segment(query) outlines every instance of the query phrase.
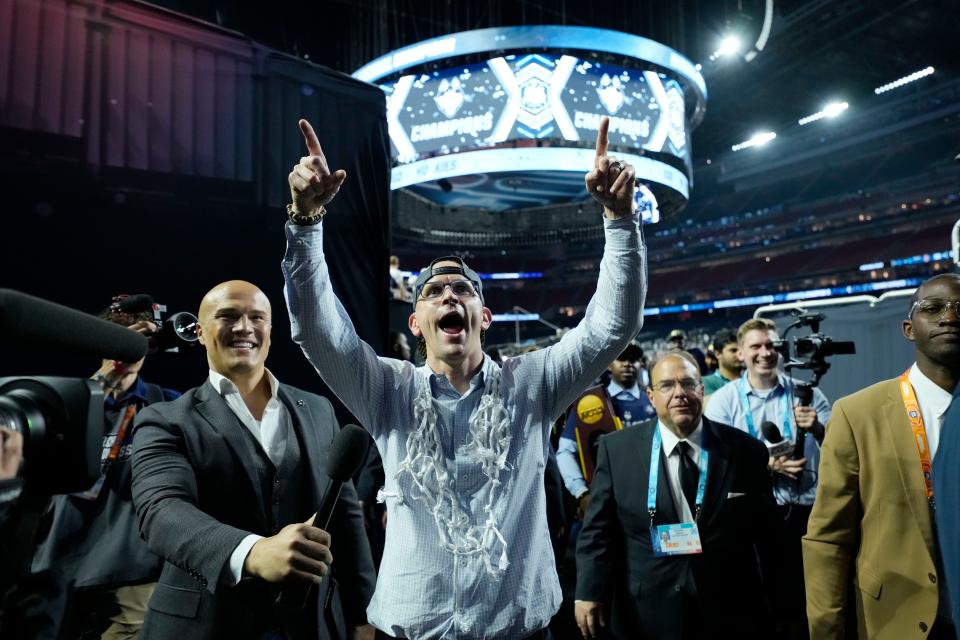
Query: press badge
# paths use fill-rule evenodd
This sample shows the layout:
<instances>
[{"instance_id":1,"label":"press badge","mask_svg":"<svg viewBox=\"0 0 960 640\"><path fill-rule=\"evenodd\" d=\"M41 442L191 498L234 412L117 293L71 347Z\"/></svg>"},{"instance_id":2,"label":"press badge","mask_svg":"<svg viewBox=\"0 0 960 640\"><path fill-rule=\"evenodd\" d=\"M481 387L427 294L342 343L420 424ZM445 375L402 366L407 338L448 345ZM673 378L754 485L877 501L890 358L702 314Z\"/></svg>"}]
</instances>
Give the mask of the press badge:
<instances>
[{"instance_id":1,"label":"press badge","mask_svg":"<svg viewBox=\"0 0 960 640\"><path fill-rule=\"evenodd\" d=\"M698 554L702 553L702 544L696 523L680 523L660 525L651 528L652 547L656 557L679 555Z\"/></svg>"}]
</instances>

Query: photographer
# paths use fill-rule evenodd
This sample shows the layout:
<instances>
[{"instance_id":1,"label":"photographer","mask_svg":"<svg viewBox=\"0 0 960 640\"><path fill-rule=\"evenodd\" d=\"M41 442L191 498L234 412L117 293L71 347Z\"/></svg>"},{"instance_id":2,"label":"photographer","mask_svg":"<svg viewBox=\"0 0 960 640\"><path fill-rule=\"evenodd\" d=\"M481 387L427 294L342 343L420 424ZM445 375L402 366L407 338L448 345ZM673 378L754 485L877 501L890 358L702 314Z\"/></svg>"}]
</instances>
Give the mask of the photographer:
<instances>
[{"instance_id":1,"label":"photographer","mask_svg":"<svg viewBox=\"0 0 960 640\"><path fill-rule=\"evenodd\" d=\"M38 529L39 546L34 556L32 570L37 573L52 568L62 573L69 590L67 608L61 631L62 637L118 638L135 636L143 622L146 606L162 564L141 539L131 498L131 475L130 471L131 433L135 415L146 405L179 398L179 393L145 382L139 374L144 364L143 359L130 364L106 359L92 378L102 385L105 395L103 444L101 458L101 475L94 485L82 493L54 496L43 515ZM124 313L116 302L98 316L152 338L157 331L152 312Z\"/></svg>"},{"instance_id":2,"label":"photographer","mask_svg":"<svg viewBox=\"0 0 960 640\"><path fill-rule=\"evenodd\" d=\"M759 439L764 440L761 426L766 422L774 423L785 440L794 441L802 428L814 437L806 437L802 456L770 456L769 463L778 508L785 524L779 546L782 577L782 593L775 595L781 617L780 625L787 638L806 638L803 572L800 540L806 531L807 521L816 495L820 445L824 426L830 418L830 406L824 394L814 387L812 406L798 406L795 391L798 381L780 372L781 356L773 345L779 338L773 321L756 318L743 323L738 330L739 355L747 370L738 380L722 387L713 394L705 414L710 420L736 427Z\"/></svg>"}]
</instances>

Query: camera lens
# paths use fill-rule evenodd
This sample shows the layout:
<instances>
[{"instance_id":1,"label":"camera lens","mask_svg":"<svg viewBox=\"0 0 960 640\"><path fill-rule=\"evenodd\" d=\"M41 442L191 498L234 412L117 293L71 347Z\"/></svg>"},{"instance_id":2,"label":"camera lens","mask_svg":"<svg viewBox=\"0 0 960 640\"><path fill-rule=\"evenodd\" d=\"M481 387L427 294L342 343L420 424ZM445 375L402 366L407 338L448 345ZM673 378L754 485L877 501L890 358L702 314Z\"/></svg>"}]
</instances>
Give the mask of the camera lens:
<instances>
[{"instance_id":1,"label":"camera lens","mask_svg":"<svg viewBox=\"0 0 960 640\"><path fill-rule=\"evenodd\" d=\"M99 475L104 425L103 392L92 380L49 377L0 378L0 424L22 433L24 463L21 473L28 487L39 494L71 493L88 489Z\"/></svg>"},{"instance_id":2,"label":"camera lens","mask_svg":"<svg viewBox=\"0 0 960 640\"><path fill-rule=\"evenodd\" d=\"M37 398L28 389L16 389L0 395L0 426L4 426L20 433L23 437L24 457L28 456L31 448L37 446L43 440L47 430L47 422Z\"/></svg>"}]
</instances>

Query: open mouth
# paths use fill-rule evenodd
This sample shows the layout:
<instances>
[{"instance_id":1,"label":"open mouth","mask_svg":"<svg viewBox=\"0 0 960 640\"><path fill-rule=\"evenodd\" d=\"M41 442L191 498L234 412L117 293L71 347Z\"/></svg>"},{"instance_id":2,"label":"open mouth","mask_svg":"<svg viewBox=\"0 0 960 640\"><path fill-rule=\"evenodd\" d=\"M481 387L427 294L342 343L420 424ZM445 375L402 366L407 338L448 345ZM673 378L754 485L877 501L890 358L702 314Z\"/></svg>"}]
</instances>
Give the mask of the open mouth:
<instances>
[{"instance_id":1,"label":"open mouth","mask_svg":"<svg viewBox=\"0 0 960 640\"><path fill-rule=\"evenodd\" d=\"M233 340L228 343L228 345L230 348L240 352L249 352L257 347L256 343L248 340Z\"/></svg>"},{"instance_id":2,"label":"open mouth","mask_svg":"<svg viewBox=\"0 0 960 640\"><path fill-rule=\"evenodd\" d=\"M438 328L444 333L452 336L459 335L464 329L464 320L457 312L451 312L439 319Z\"/></svg>"}]
</instances>

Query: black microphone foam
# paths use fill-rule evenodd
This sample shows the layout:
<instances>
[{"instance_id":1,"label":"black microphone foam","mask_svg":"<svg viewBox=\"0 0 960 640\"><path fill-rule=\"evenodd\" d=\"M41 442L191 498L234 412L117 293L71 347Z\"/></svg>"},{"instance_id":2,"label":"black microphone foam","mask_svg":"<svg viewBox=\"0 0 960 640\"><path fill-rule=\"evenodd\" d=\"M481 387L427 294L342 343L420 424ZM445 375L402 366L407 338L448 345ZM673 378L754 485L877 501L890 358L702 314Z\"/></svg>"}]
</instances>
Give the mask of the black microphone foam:
<instances>
[{"instance_id":1,"label":"black microphone foam","mask_svg":"<svg viewBox=\"0 0 960 640\"><path fill-rule=\"evenodd\" d=\"M127 297L119 301L118 306L119 310L125 313L137 313L152 310L154 303L153 298L148 294L135 294Z\"/></svg>"},{"instance_id":2,"label":"black microphone foam","mask_svg":"<svg viewBox=\"0 0 960 640\"><path fill-rule=\"evenodd\" d=\"M769 421L766 421L761 424L761 431L765 439L772 444L779 443L784 439L778 427L773 423Z\"/></svg>"},{"instance_id":3,"label":"black microphone foam","mask_svg":"<svg viewBox=\"0 0 960 640\"><path fill-rule=\"evenodd\" d=\"M349 424L342 429L335 437L330 450L325 471L328 477L337 482L343 483L351 479L365 459L370 439L366 431L357 425Z\"/></svg>"},{"instance_id":4,"label":"black microphone foam","mask_svg":"<svg viewBox=\"0 0 960 640\"><path fill-rule=\"evenodd\" d=\"M366 431L356 425L351 424L344 427L335 437L329 451L325 472L331 481L323 495L313 524L322 528L328 526L332 513L340 492L342 484L349 481L365 460L370 438Z\"/></svg>"},{"instance_id":5,"label":"black microphone foam","mask_svg":"<svg viewBox=\"0 0 960 640\"><path fill-rule=\"evenodd\" d=\"M793 444L783 438L782 434L778 427L770 421L766 421L761 424L761 431L765 440L769 443L767 447L769 455L775 457L779 457L790 454L793 450Z\"/></svg>"},{"instance_id":6,"label":"black microphone foam","mask_svg":"<svg viewBox=\"0 0 960 640\"><path fill-rule=\"evenodd\" d=\"M143 335L80 311L9 289L0 289L0 335L7 339L13 339L30 347L41 346L62 350L70 354L118 360L124 362L134 362L147 355L148 341Z\"/></svg>"},{"instance_id":7,"label":"black microphone foam","mask_svg":"<svg viewBox=\"0 0 960 640\"><path fill-rule=\"evenodd\" d=\"M351 478L364 462L371 437L359 426L351 424L344 427L335 437L329 451L325 472L331 481L322 495L312 526L327 529L343 484ZM276 610L281 619L293 624L302 619L301 613L307 605L312 592L312 586L288 585L282 589L275 602Z\"/></svg>"}]
</instances>

